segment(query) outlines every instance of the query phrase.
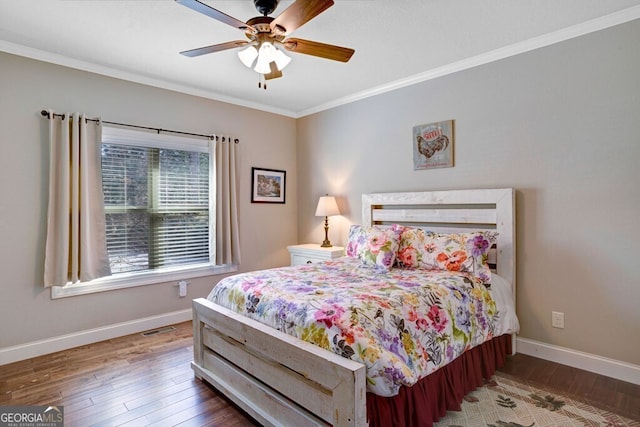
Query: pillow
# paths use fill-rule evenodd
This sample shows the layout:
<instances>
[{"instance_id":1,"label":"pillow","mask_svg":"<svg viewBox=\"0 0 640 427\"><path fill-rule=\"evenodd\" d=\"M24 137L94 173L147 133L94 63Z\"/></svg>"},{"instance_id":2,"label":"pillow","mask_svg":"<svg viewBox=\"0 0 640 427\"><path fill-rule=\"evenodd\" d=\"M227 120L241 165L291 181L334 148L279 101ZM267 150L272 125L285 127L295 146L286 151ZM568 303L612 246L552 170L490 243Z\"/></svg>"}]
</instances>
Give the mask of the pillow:
<instances>
[{"instance_id":1,"label":"pillow","mask_svg":"<svg viewBox=\"0 0 640 427\"><path fill-rule=\"evenodd\" d=\"M491 231L460 233L437 233L416 228L405 227L401 235L397 256L398 264L402 267L414 268L418 267L430 269L467 272L485 283L490 283L491 277L491 271L487 261L489 251L495 240L498 233Z\"/></svg>"},{"instance_id":2,"label":"pillow","mask_svg":"<svg viewBox=\"0 0 640 427\"><path fill-rule=\"evenodd\" d=\"M358 258L363 264L381 267L387 270L394 265L401 232L402 232L403 226L394 225L387 227L378 226L366 227L359 225L351 225L346 250L346 255L351 257Z\"/></svg>"}]
</instances>

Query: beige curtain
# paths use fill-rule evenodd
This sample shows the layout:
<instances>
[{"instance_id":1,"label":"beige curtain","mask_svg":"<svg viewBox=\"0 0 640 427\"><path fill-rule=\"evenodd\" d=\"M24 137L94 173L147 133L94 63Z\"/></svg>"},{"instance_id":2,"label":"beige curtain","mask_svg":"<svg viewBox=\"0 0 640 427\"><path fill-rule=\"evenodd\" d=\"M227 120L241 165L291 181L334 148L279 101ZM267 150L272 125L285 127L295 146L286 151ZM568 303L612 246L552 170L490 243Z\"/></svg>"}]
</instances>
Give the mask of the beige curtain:
<instances>
[{"instance_id":1,"label":"beige curtain","mask_svg":"<svg viewBox=\"0 0 640 427\"><path fill-rule=\"evenodd\" d=\"M69 283L84 282L111 274L106 244L105 220L101 174L100 148L101 144L101 127L99 122L86 120L86 115L65 113L62 118L49 111L49 140L50 148L49 197L45 258L44 279L44 287L57 286L64 286Z\"/></svg>"},{"instance_id":2,"label":"beige curtain","mask_svg":"<svg viewBox=\"0 0 640 427\"><path fill-rule=\"evenodd\" d=\"M229 138L219 137L217 142L214 137L210 141L210 162L214 162L209 169L215 171L210 178L214 181L210 183L210 203L214 204L209 212L216 217L210 219L212 224L216 225L212 229L212 236L215 240L215 245L210 244L211 252L211 260L215 259L216 265L229 264L240 264L240 251L237 201L237 176L236 157L237 145Z\"/></svg>"}]
</instances>

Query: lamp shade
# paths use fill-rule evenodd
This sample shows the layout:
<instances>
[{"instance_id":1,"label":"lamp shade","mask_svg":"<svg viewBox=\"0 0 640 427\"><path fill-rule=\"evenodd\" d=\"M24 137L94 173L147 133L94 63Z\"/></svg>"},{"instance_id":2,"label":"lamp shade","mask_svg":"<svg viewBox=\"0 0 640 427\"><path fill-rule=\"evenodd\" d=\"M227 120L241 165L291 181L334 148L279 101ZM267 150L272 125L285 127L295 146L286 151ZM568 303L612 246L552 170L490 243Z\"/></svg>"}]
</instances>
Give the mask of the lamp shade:
<instances>
[{"instance_id":1,"label":"lamp shade","mask_svg":"<svg viewBox=\"0 0 640 427\"><path fill-rule=\"evenodd\" d=\"M254 68L255 71L261 74L267 74L271 72L270 65L269 65L271 61L266 61L266 56L262 55L259 55L256 64Z\"/></svg>"},{"instance_id":2,"label":"lamp shade","mask_svg":"<svg viewBox=\"0 0 640 427\"><path fill-rule=\"evenodd\" d=\"M263 42L260 47L258 53L258 58L254 70L261 74L267 74L271 72L270 65L269 65L275 58L276 48L269 42Z\"/></svg>"},{"instance_id":3,"label":"lamp shade","mask_svg":"<svg viewBox=\"0 0 640 427\"><path fill-rule=\"evenodd\" d=\"M251 45L246 49L238 52L238 56L245 66L251 68L255 60L258 56L258 51L255 47Z\"/></svg>"},{"instance_id":4,"label":"lamp shade","mask_svg":"<svg viewBox=\"0 0 640 427\"><path fill-rule=\"evenodd\" d=\"M291 58L284 54L281 50L276 48L275 57L274 55L274 60L279 71L281 71L290 63L291 59Z\"/></svg>"},{"instance_id":5,"label":"lamp shade","mask_svg":"<svg viewBox=\"0 0 640 427\"><path fill-rule=\"evenodd\" d=\"M319 200L315 214L315 216L326 216L339 215L340 213L339 209L337 205L335 197L326 195L327 196L321 196Z\"/></svg>"}]
</instances>

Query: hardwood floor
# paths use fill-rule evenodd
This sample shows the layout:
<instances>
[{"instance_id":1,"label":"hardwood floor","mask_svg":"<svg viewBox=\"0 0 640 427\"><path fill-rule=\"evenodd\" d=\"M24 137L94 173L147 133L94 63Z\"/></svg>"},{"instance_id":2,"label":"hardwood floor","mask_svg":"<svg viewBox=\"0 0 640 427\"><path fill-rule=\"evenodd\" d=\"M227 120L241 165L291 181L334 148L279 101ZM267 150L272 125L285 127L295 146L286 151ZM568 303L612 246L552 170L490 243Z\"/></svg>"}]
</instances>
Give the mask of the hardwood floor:
<instances>
[{"instance_id":1,"label":"hardwood floor","mask_svg":"<svg viewBox=\"0 0 640 427\"><path fill-rule=\"evenodd\" d=\"M253 426L258 425L205 383L195 379L190 364L192 357L192 334L190 321L172 326L173 330L146 337L139 334L131 335L10 364L0 366L0 405L43 405L64 406L65 426L176 426ZM640 420L640 386L616 380L565 366L519 354L509 359L502 371L510 375L585 398L630 418Z\"/></svg>"},{"instance_id":2,"label":"hardwood floor","mask_svg":"<svg viewBox=\"0 0 640 427\"><path fill-rule=\"evenodd\" d=\"M6 365L0 367L0 405L43 405L64 406L65 426L145 426L149 425L166 426L181 425L234 426L250 426L257 425L202 381L196 380L190 366L192 358L192 338L191 321L175 325L172 331L145 337L140 334L131 335Z\"/></svg>"}]
</instances>

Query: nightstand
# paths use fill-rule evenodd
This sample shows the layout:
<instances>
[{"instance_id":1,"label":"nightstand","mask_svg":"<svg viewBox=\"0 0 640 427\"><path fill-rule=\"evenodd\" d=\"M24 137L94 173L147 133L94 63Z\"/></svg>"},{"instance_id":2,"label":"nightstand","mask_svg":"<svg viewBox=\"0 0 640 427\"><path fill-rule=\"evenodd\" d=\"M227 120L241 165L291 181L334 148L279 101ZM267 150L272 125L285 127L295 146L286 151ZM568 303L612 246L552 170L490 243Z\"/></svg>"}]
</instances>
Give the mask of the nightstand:
<instances>
[{"instance_id":1,"label":"nightstand","mask_svg":"<svg viewBox=\"0 0 640 427\"><path fill-rule=\"evenodd\" d=\"M318 244L303 244L299 245L287 246L291 256L291 265L298 265L307 264L326 261L344 256L344 248L339 246L326 247L322 247Z\"/></svg>"}]
</instances>

